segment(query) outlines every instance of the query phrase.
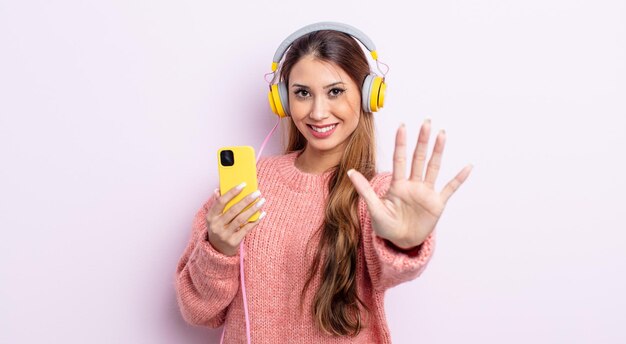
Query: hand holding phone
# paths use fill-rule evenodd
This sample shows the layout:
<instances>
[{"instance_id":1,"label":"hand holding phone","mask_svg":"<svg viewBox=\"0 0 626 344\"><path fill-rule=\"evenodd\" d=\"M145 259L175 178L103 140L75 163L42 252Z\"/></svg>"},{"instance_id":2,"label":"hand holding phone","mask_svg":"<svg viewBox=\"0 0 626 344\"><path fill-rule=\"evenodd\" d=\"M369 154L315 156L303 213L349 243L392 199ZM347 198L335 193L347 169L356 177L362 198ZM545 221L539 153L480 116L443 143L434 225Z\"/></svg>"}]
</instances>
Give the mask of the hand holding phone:
<instances>
[{"instance_id":1,"label":"hand holding phone","mask_svg":"<svg viewBox=\"0 0 626 344\"><path fill-rule=\"evenodd\" d=\"M236 255L241 242L249 231L256 227L266 212L259 213L262 209L265 199L260 197L260 192L257 188L256 171L256 164L252 147L224 147L218 151L218 167L220 178L220 195L216 192L215 197L216 201L208 210L206 217L208 227L207 239L216 250L228 256ZM244 181L246 187L240 187Z\"/></svg>"}]
</instances>

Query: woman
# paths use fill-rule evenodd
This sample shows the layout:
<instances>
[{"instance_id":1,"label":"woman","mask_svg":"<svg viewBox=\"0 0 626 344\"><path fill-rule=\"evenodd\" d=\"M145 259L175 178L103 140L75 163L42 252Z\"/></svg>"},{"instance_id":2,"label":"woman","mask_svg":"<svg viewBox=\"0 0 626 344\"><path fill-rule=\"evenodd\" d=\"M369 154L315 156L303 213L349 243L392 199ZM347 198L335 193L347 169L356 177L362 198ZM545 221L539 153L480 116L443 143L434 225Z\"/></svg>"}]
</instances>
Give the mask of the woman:
<instances>
[{"instance_id":1,"label":"woman","mask_svg":"<svg viewBox=\"0 0 626 344\"><path fill-rule=\"evenodd\" d=\"M423 271L432 254L435 227L449 198L470 174L471 166L467 166L439 193L434 190L445 142L445 132L438 133L432 156L423 175L431 122L425 121L420 131L409 178L405 177L405 126L397 130L394 155L393 173L376 173L373 113L363 110L361 99L362 81L371 72L362 48L351 35L333 30L320 30L304 35L293 42L280 69L280 78L287 87L290 130L289 142L284 155L260 159L257 166L260 194L250 194L222 215L225 204L240 192L236 187L220 196L218 192L200 209L195 218L192 237L179 262L176 282L178 301L184 318L190 323L212 327L225 326L223 339L228 343L241 343L246 338L244 307L239 280L239 245L245 240L245 276L251 323L250 333L253 343L390 343L390 336L384 313L384 294L387 289L415 278ZM261 218L254 222L246 222L258 210L263 210ZM241 211L257 199L260 206Z\"/></svg>"}]
</instances>

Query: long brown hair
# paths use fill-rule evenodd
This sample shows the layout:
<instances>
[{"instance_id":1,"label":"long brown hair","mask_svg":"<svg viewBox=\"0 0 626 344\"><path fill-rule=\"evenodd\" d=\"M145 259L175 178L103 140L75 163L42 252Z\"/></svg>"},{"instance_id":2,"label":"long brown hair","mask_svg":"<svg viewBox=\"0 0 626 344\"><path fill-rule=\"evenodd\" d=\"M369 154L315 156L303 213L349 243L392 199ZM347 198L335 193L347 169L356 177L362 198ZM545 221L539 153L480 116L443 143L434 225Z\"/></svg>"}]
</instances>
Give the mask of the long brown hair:
<instances>
[{"instance_id":1,"label":"long brown hair","mask_svg":"<svg viewBox=\"0 0 626 344\"><path fill-rule=\"evenodd\" d=\"M358 170L369 180L376 175L374 125L372 113L362 111L357 127L349 139L341 160L332 173L328 183L329 199L325 209L324 221L321 227L320 240L313 264L310 268L308 278L302 290L303 296L321 263L322 277L319 288L316 292L312 307L313 316L319 329L329 334L343 336L347 335L355 336L362 330L369 309L357 295L356 269L357 265L357 250L361 242L361 232L358 214L358 194L346 173L351 168ZM289 75L294 65L304 56L312 56L320 60L333 63L345 71L360 89L365 78L370 72L368 61L359 44L350 36L339 31L323 30L310 33L294 41L287 53L280 71L280 78L289 85ZM285 154L306 148L306 139L299 131L292 120L290 124L288 142Z\"/></svg>"}]
</instances>

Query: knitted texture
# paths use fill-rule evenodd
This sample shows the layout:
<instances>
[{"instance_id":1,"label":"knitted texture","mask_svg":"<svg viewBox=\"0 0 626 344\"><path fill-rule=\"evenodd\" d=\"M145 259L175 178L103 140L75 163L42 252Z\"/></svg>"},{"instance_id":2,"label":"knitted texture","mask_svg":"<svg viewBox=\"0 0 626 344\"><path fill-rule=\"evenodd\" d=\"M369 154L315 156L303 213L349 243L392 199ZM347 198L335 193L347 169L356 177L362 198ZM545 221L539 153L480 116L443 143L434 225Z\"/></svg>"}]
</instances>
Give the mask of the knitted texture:
<instances>
[{"instance_id":1,"label":"knitted texture","mask_svg":"<svg viewBox=\"0 0 626 344\"><path fill-rule=\"evenodd\" d=\"M257 164L259 189L267 200L264 209L268 215L244 239L245 250L244 267L252 343L392 343L384 310L384 294L387 289L415 278L421 274L433 253L434 245L434 232L419 247L404 253L373 232L369 212L363 199L359 198L359 216L362 233L362 242L358 250L357 269L357 293L371 311L366 320L367 324L357 337L340 337L324 334L315 325L311 309L315 292L319 289L321 274L320 268L301 299L301 291L306 281L319 241L319 235L314 235L315 230L323 223L325 206L328 198L328 182L332 172L316 175L305 173L295 167L294 162L301 151L261 158ZM225 326L224 343L246 343L245 318L239 276L239 255L227 256L214 249L206 239L207 231L206 215L215 200L212 196L198 211L193 222L191 236L177 267L175 281L178 302L183 318L191 324L212 327ZM382 197L390 187L391 173L378 173L370 182L377 194Z\"/></svg>"}]
</instances>

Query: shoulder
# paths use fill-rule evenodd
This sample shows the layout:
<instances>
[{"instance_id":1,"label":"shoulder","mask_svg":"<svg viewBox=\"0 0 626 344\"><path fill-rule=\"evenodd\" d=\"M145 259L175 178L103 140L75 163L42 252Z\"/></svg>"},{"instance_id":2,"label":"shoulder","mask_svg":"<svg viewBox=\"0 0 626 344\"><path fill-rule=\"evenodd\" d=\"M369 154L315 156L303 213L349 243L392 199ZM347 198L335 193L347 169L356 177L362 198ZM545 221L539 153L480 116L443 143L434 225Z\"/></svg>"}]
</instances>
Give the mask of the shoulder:
<instances>
[{"instance_id":1,"label":"shoulder","mask_svg":"<svg viewBox=\"0 0 626 344\"><path fill-rule=\"evenodd\" d=\"M257 160L257 169L259 169L263 168L263 169L275 167L278 164L282 164L289 163L290 159L291 153L286 153L284 154L267 156L263 156Z\"/></svg>"},{"instance_id":2,"label":"shoulder","mask_svg":"<svg viewBox=\"0 0 626 344\"><path fill-rule=\"evenodd\" d=\"M257 162L257 169L264 168L270 164L275 160L277 156L264 156L260 158L259 158Z\"/></svg>"},{"instance_id":3,"label":"shoulder","mask_svg":"<svg viewBox=\"0 0 626 344\"><path fill-rule=\"evenodd\" d=\"M281 174L289 173L293 167L293 165L297 152L292 152L288 153L284 153L279 155L263 156L258 159L256 166L258 175L261 176L272 175L278 173L283 173Z\"/></svg>"}]
</instances>

